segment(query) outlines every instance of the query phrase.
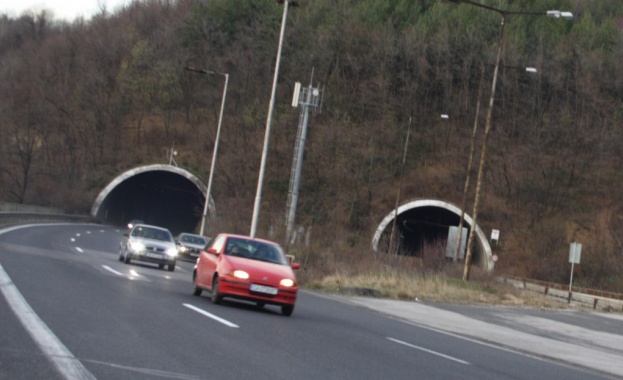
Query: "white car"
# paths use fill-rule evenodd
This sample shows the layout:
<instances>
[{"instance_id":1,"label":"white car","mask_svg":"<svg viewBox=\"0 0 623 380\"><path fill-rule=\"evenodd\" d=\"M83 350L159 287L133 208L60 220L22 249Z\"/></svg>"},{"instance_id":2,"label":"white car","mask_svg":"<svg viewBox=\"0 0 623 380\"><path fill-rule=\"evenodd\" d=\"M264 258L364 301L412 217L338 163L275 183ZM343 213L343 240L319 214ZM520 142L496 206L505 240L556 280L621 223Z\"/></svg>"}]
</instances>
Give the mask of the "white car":
<instances>
[{"instance_id":1,"label":"white car","mask_svg":"<svg viewBox=\"0 0 623 380\"><path fill-rule=\"evenodd\" d=\"M129 233L123 233L127 240L121 247L119 254L119 261L123 261L128 264L134 260L158 264L159 268L163 269L166 264L169 271L174 271L177 259L177 248L171 232L165 228L150 225L138 224L133 227Z\"/></svg>"}]
</instances>

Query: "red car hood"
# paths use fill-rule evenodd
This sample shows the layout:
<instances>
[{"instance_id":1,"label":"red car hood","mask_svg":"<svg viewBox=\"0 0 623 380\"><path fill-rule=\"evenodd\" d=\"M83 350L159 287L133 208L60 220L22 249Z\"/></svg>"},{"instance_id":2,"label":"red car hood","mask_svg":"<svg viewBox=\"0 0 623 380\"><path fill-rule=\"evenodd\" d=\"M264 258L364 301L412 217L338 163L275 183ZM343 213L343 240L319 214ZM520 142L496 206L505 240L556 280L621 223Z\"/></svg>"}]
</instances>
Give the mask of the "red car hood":
<instances>
[{"instance_id":1,"label":"red car hood","mask_svg":"<svg viewBox=\"0 0 623 380\"><path fill-rule=\"evenodd\" d=\"M245 258L232 256L228 256L227 258L230 263L233 270L237 269L246 271L250 275L250 280L267 281L271 282L274 281L278 282L284 278L289 278L295 280L295 276L292 268L288 265L283 265ZM263 280L265 276L268 280Z\"/></svg>"}]
</instances>

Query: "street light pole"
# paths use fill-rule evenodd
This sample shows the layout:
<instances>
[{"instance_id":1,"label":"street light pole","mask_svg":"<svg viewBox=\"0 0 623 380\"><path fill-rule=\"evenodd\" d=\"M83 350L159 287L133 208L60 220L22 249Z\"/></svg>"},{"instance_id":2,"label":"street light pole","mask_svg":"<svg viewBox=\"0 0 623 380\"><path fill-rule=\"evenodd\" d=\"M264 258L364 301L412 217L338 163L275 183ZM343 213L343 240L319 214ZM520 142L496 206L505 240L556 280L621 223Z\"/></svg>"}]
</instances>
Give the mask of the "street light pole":
<instances>
[{"instance_id":1,"label":"street light pole","mask_svg":"<svg viewBox=\"0 0 623 380\"><path fill-rule=\"evenodd\" d=\"M228 84L229 74L216 72L211 70L206 70L189 67L185 67L185 70L209 75L212 74L219 75L223 75L225 79L222 97L219 117L212 159L205 201L200 230L200 235L205 235L206 224L211 196L213 177L218 150L223 116L227 92Z\"/></svg>"},{"instance_id":2,"label":"street light pole","mask_svg":"<svg viewBox=\"0 0 623 380\"><path fill-rule=\"evenodd\" d=\"M267 117L264 141L256 194L254 205L251 228L250 233L250 237L254 238L256 236L261 200L266 164L273 112L281 58L282 49L288 10L290 3L294 6L298 4L294 1L290 0L277 0L278 3L284 3L284 9L281 24L281 28L277 54L276 59L274 76Z\"/></svg>"},{"instance_id":3,"label":"street light pole","mask_svg":"<svg viewBox=\"0 0 623 380\"><path fill-rule=\"evenodd\" d=\"M471 269L474 232L477 225L477 221L478 207L483 173L486 157L488 136L491 128L491 121L498 73L503 45L503 39L507 15L515 14L520 15L546 16L553 18L573 18L572 12L563 12L556 10L549 10L545 13L541 12L519 12L503 10L470 0L448 0L454 3L462 3L475 6L499 13L502 17L500 31L498 41L498 48L495 63L488 108L486 117L484 134L478 173L475 198L474 199L472 218L473 222L469 232L463 277L463 281L468 281ZM459 246L460 244L460 235L461 231L459 231Z\"/></svg>"},{"instance_id":4,"label":"street light pole","mask_svg":"<svg viewBox=\"0 0 623 380\"><path fill-rule=\"evenodd\" d=\"M400 177L398 189L396 202L394 212L394 217L391 230L389 244L389 254L395 254L394 249L394 244L396 225L397 223L398 209L401 195L403 180L404 167L406 162L408 145L410 135L411 131L411 125L412 117L409 117L409 121L405 143L403 157L401 165L400 173Z\"/></svg>"}]
</instances>

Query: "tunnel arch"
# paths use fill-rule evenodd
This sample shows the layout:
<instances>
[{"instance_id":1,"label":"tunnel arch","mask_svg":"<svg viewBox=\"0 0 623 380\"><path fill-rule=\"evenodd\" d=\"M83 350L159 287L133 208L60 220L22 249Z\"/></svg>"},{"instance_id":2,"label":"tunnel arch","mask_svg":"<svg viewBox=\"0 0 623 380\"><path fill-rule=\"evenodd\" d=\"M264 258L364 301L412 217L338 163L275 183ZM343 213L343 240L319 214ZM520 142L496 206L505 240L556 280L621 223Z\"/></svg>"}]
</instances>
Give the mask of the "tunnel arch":
<instances>
[{"instance_id":1,"label":"tunnel arch","mask_svg":"<svg viewBox=\"0 0 623 380\"><path fill-rule=\"evenodd\" d=\"M407 202L387 214L378 226L372 240L372 249L377 252L382 241L388 241L395 218L406 240L412 238L408 235L425 224L433 226L426 231L433 238L444 238L447 245L447 232L450 226L458 226L460 219L461 209L450 203L444 201L431 199L420 199ZM494 270L494 261L491 247L484 232L476 225L472 262L488 271ZM473 225L473 219L465 213L464 218L464 227L470 229ZM412 231L407 231L407 226L410 222L413 227Z\"/></svg>"},{"instance_id":2,"label":"tunnel arch","mask_svg":"<svg viewBox=\"0 0 623 380\"><path fill-rule=\"evenodd\" d=\"M186 170L175 166L163 164L154 164L131 169L114 178L98 195L91 209L91 216L101 222L113 225L123 226L133 219L139 219L151 224L162 226L170 229L172 233L176 234L180 232L198 232L205 205L206 186L193 174ZM215 214L215 201L210 197L208 215L212 218Z\"/></svg>"}]
</instances>

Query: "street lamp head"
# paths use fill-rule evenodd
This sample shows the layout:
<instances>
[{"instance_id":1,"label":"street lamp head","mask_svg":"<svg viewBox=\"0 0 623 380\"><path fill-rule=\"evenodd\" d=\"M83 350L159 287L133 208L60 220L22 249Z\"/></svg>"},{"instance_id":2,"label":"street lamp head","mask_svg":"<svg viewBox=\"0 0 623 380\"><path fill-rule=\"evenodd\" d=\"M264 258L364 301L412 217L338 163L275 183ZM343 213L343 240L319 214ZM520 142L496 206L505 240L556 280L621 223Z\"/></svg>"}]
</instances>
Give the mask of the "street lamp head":
<instances>
[{"instance_id":1,"label":"street lamp head","mask_svg":"<svg viewBox=\"0 0 623 380\"><path fill-rule=\"evenodd\" d=\"M567 12L556 10L548 10L546 13L547 17L554 18L562 18L569 19L573 18L573 16L572 12Z\"/></svg>"},{"instance_id":2,"label":"street lamp head","mask_svg":"<svg viewBox=\"0 0 623 380\"><path fill-rule=\"evenodd\" d=\"M441 118L444 119L449 119L449 115L447 114L441 114Z\"/></svg>"},{"instance_id":3,"label":"street lamp head","mask_svg":"<svg viewBox=\"0 0 623 380\"><path fill-rule=\"evenodd\" d=\"M526 67L525 71L529 73L537 73L537 69L533 67Z\"/></svg>"}]
</instances>

